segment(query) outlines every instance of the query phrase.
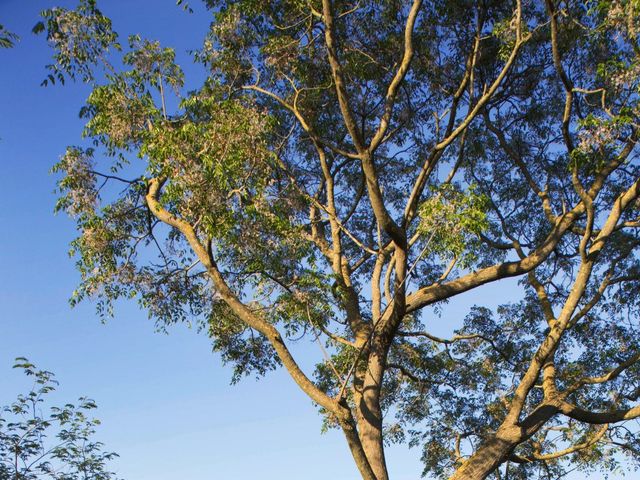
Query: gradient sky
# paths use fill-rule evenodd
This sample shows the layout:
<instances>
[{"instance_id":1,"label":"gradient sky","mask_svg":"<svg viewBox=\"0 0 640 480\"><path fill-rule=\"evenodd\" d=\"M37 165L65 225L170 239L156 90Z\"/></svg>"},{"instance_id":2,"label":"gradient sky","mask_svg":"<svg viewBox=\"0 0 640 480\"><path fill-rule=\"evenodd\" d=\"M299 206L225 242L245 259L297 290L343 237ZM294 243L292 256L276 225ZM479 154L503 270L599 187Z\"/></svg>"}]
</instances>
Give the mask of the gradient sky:
<instances>
[{"instance_id":1,"label":"gradient sky","mask_svg":"<svg viewBox=\"0 0 640 480\"><path fill-rule=\"evenodd\" d=\"M304 479L350 480L360 478L340 433L320 434L321 421L310 401L283 372L274 372L258 383L252 377L230 387L231 370L223 366L205 337L181 324L171 329L168 335L155 333L153 324L134 302L119 304L115 317L103 325L89 302L71 310L67 301L79 279L67 251L75 230L71 221L62 215L53 216L55 177L47 173L68 144L79 144L82 124L77 115L89 91L81 84L40 88L51 53L42 38L30 33L40 10L56 5L71 6L75 2L35 0L0 0L0 23L22 37L14 49L0 51L0 406L8 403L31 384L10 368L16 356L26 356L40 367L55 372L61 384L53 399L60 404L86 394L98 402L97 416L103 421L97 437L121 456L112 466L125 480ZM103 0L98 3L123 38L134 32L176 48L178 61L196 86L199 71L191 66L186 51L198 47L211 19L196 0L191 2L197 13L191 16L175 6L175 0ZM515 281L504 286L483 288L447 309L434 333L447 332L474 302L492 306L516 290ZM391 448L388 461L392 480L414 480L421 476L420 452L402 446ZM319 353L313 343L305 342L293 347L305 360Z\"/></svg>"}]
</instances>

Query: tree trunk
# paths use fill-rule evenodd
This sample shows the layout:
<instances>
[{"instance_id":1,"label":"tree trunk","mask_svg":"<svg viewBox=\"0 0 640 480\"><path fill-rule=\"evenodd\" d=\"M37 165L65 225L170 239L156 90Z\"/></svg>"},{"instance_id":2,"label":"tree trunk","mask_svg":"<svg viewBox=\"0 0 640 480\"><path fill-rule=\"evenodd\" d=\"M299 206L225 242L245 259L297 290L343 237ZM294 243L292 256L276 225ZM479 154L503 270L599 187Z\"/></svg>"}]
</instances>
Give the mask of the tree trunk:
<instances>
[{"instance_id":1,"label":"tree trunk","mask_svg":"<svg viewBox=\"0 0 640 480\"><path fill-rule=\"evenodd\" d=\"M369 360L367 369L363 380L362 389L358 403L357 414L359 434L362 445L377 480L389 480L384 452L382 410L380 404L380 386L382 377L384 360L374 352Z\"/></svg>"},{"instance_id":2,"label":"tree trunk","mask_svg":"<svg viewBox=\"0 0 640 480\"><path fill-rule=\"evenodd\" d=\"M448 480L483 480L496 470L508 457L512 450L518 443L519 433L519 429L515 428L511 431L498 432L482 444L455 472Z\"/></svg>"},{"instance_id":3,"label":"tree trunk","mask_svg":"<svg viewBox=\"0 0 640 480\"><path fill-rule=\"evenodd\" d=\"M377 480L376 476L366 456L365 451L358 435L356 426L352 418L343 418L340 422L342 428L357 467L361 474L363 480Z\"/></svg>"},{"instance_id":4,"label":"tree trunk","mask_svg":"<svg viewBox=\"0 0 640 480\"><path fill-rule=\"evenodd\" d=\"M368 460L375 475L377 480L389 480L384 452L384 449L382 437L382 429L370 424L366 420L361 424L360 433L361 441Z\"/></svg>"}]
</instances>

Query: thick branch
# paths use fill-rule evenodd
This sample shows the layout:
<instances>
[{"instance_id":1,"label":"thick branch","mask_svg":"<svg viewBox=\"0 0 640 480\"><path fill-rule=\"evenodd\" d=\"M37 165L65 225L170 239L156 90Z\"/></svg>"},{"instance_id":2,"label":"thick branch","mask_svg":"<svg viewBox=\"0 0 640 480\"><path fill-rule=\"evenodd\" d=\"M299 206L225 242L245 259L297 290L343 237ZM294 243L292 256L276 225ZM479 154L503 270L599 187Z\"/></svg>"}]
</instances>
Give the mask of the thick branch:
<instances>
[{"instance_id":1,"label":"thick branch","mask_svg":"<svg viewBox=\"0 0 640 480\"><path fill-rule=\"evenodd\" d=\"M485 284L501 279L521 275L527 273L542 263L553 250L573 222L577 219L585 208L579 203L574 209L558 219L553 229L541 246L520 260L495 265L470 273L452 281L440 284L434 284L420 289L407 297L407 314L415 311L427 305L443 300Z\"/></svg>"},{"instance_id":2,"label":"thick branch","mask_svg":"<svg viewBox=\"0 0 640 480\"><path fill-rule=\"evenodd\" d=\"M211 255L201 242L192 226L187 222L173 215L160 204L158 197L163 181L156 178L149 181L148 190L146 200L150 210L159 220L175 228L181 232L209 274L218 293L238 317L242 321L265 336L277 353L282 363L299 387L314 401L329 411L337 413L340 409L336 401L317 388L313 382L302 371L286 346L282 337L275 327L258 316L239 300L237 296L228 286Z\"/></svg>"},{"instance_id":3,"label":"thick branch","mask_svg":"<svg viewBox=\"0 0 640 480\"><path fill-rule=\"evenodd\" d=\"M560 412L569 417L579 421L591 424L609 424L634 419L640 417L640 405L629 409L616 410L605 412L596 412L583 409L568 402L563 402L560 406Z\"/></svg>"}]
</instances>

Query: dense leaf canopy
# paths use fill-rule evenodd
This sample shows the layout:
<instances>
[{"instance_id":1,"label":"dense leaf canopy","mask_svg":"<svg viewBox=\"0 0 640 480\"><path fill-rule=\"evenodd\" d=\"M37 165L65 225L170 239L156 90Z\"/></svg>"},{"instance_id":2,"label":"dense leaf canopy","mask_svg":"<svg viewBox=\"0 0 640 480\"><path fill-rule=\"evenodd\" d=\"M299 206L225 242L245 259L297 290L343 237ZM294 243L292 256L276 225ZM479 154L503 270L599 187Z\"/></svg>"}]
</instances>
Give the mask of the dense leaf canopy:
<instances>
[{"instance_id":1,"label":"dense leaf canopy","mask_svg":"<svg viewBox=\"0 0 640 480\"><path fill-rule=\"evenodd\" d=\"M635 419L640 413L639 262L640 167L637 156L640 73L640 4L637 0L453 1L238 0L205 2L212 17L211 29L193 57L206 71L200 89L185 92L184 75L171 48L133 35L124 47L92 0L82 0L77 10L50 9L35 30L44 31L55 52L48 83L76 77L94 85L83 112L89 146L71 146L54 169L62 174L58 207L76 218L80 235L71 247L83 279L72 301L91 296L105 316L118 298L137 298L160 328L182 321L195 322L211 336L214 349L235 366L235 379L283 366L324 413L327 426L342 428L363 478L387 480L384 445L396 441L421 447L426 473L442 478L558 478L571 468L611 470L635 465L640 447ZM493 311L483 304L473 308L450 338L439 338L429 331L443 303L475 287L517 276L523 292ZM319 343L316 376L303 372L286 345L303 337Z\"/></svg>"}]
</instances>

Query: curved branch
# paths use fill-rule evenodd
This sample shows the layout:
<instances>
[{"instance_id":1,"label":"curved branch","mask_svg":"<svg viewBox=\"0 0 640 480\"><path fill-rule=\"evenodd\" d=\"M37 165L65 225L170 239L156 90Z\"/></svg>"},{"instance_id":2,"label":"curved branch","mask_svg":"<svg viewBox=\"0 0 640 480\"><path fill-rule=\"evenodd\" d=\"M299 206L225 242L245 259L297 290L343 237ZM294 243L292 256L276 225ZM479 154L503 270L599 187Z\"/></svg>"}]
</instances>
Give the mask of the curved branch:
<instances>
[{"instance_id":1,"label":"curved branch","mask_svg":"<svg viewBox=\"0 0 640 480\"><path fill-rule=\"evenodd\" d=\"M421 288L407 297L407 314L434 303L446 299L484 284L505 278L521 275L529 272L542 263L554 249L564 234L585 209L581 202L573 210L558 218L554 227L542 245L525 257L517 261L507 262L487 267L442 284L434 284Z\"/></svg>"},{"instance_id":2,"label":"curved branch","mask_svg":"<svg viewBox=\"0 0 640 480\"><path fill-rule=\"evenodd\" d=\"M585 423L594 424L606 424L615 423L627 420L635 419L640 417L640 406L627 409L616 410L605 412L600 412L590 411L579 407L566 401L565 401L560 404L559 411L566 416Z\"/></svg>"},{"instance_id":3,"label":"curved branch","mask_svg":"<svg viewBox=\"0 0 640 480\"><path fill-rule=\"evenodd\" d=\"M372 154L381 143L385 136L393 111L398 90L408 71L414 52L412 38L415 24L422 1L423 0L414 0L410 11L407 20L404 33L404 52L402 60L396 73L388 88L385 100L384 112L382 116L377 130L372 139L368 149Z\"/></svg>"},{"instance_id":4,"label":"curved branch","mask_svg":"<svg viewBox=\"0 0 640 480\"><path fill-rule=\"evenodd\" d=\"M340 109L346 127L352 139L357 151L361 154L365 151L363 138L358 130L350 105L345 83L343 70L338 57L336 46L334 31L334 23L333 8L331 0L322 0L323 12L323 17L325 28L325 41L327 48L328 57L333 76Z\"/></svg>"},{"instance_id":5,"label":"curved branch","mask_svg":"<svg viewBox=\"0 0 640 480\"><path fill-rule=\"evenodd\" d=\"M599 376L581 378L566 390L567 393L573 393L581 387L587 385L593 385L605 383L615 379L626 370L640 361L640 353L637 353L628 359L620 364L615 368L603 375Z\"/></svg>"},{"instance_id":6,"label":"curved branch","mask_svg":"<svg viewBox=\"0 0 640 480\"><path fill-rule=\"evenodd\" d=\"M514 63L522 46L532 37L532 32L523 37L521 33L522 13L522 8L519 1L515 16L516 28L516 40L512 50L501 71L487 90L482 95L461 123L445 138L436 144L435 149L440 150L444 149L456 139L470 124L494 95Z\"/></svg>"},{"instance_id":7,"label":"curved branch","mask_svg":"<svg viewBox=\"0 0 640 480\"><path fill-rule=\"evenodd\" d=\"M538 452L534 452L531 456L524 457L519 455L514 455L513 460L519 463L530 463L536 461L544 461L551 460L563 457L591 447L598 443L604 436L608 430L609 426L608 424L604 424L595 434L593 437L579 444L573 445L565 449L545 454L542 454Z\"/></svg>"},{"instance_id":8,"label":"curved branch","mask_svg":"<svg viewBox=\"0 0 640 480\"><path fill-rule=\"evenodd\" d=\"M277 353L284 366L297 384L311 399L329 411L338 414L340 410L338 403L319 389L303 372L289 351L280 333L275 327L258 316L243 304L227 284L210 253L201 242L192 226L187 222L173 215L162 206L158 199L159 192L164 182L163 179L154 178L149 180L147 194L145 198L152 213L161 221L175 228L181 232L209 274L218 293L238 317L242 321L265 336Z\"/></svg>"}]
</instances>

